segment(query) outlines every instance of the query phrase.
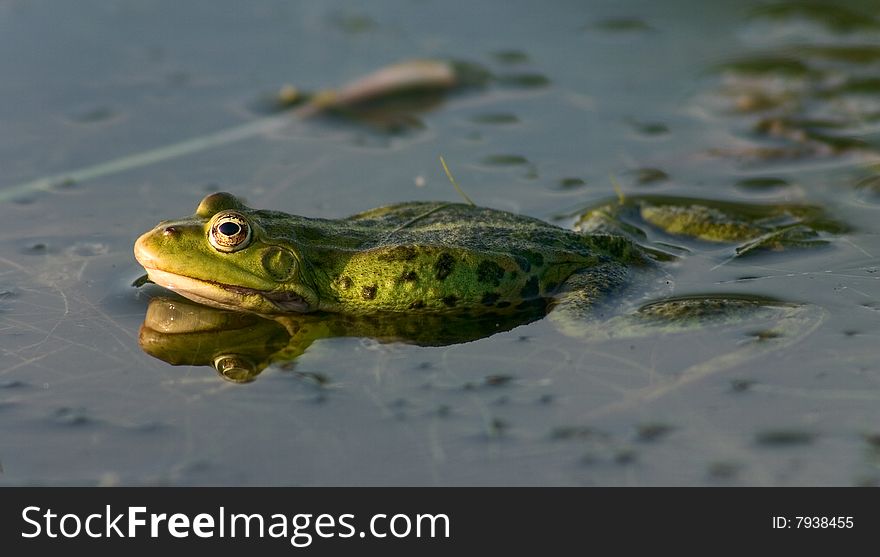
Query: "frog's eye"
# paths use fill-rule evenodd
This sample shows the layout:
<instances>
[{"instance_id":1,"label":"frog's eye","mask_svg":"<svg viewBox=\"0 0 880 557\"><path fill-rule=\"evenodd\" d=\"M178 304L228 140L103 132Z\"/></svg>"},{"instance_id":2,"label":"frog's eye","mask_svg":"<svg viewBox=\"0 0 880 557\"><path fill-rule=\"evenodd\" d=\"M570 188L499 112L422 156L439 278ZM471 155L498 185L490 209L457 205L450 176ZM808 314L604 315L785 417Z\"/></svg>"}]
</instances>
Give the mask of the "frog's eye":
<instances>
[{"instance_id":1,"label":"frog's eye","mask_svg":"<svg viewBox=\"0 0 880 557\"><path fill-rule=\"evenodd\" d=\"M250 243L252 236L251 228L244 216L237 212L233 211L229 211L218 214L215 218L208 235L211 245L220 252L229 253L245 248Z\"/></svg>"}]
</instances>

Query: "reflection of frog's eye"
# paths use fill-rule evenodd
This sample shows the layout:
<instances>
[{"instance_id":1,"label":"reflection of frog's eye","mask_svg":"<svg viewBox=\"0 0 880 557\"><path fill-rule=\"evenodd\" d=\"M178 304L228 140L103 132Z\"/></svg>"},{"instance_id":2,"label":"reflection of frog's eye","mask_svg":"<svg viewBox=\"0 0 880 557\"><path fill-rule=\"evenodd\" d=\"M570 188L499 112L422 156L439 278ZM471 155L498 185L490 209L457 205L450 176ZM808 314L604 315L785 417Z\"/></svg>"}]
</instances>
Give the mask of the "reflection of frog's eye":
<instances>
[{"instance_id":1,"label":"reflection of frog's eye","mask_svg":"<svg viewBox=\"0 0 880 557\"><path fill-rule=\"evenodd\" d=\"M229 253L245 248L250 242L252 235L251 229L245 217L239 213L232 211L217 214L210 229L209 235L209 240L212 246L219 251Z\"/></svg>"},{"instance_id":2,"label":"reflection of frog's eye","mask_svg":"<svg viewBox=\"0 0 880 557\"><path fill-rule=\"evenodd\" d=\"M246 383L254 380L260 372L250 360L244 357L233 354L228 355L220 355L215 358L213 364L215 368L222 378L234 383Z\"/></svg>"}]
</instances>

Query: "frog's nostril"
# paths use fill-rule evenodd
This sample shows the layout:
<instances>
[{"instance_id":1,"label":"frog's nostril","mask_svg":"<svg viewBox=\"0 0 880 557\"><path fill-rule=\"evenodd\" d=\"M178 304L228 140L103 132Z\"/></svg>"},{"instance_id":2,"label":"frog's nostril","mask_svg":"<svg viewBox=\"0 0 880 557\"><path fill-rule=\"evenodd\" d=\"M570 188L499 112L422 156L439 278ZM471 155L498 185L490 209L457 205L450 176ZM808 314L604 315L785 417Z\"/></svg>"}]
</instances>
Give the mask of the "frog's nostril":
<instances>
[{"instance_id":1,"label":"frog's nostril","mask_svg":"<svg viewBox=\"0 0 880 557\"><path fill-rule=\"evenodd\" d=\"M172 226L166 226L162 231L163 236L172 236L177 234L178 233L178 229L176 227Z\"/></svg>"}]
</instances>

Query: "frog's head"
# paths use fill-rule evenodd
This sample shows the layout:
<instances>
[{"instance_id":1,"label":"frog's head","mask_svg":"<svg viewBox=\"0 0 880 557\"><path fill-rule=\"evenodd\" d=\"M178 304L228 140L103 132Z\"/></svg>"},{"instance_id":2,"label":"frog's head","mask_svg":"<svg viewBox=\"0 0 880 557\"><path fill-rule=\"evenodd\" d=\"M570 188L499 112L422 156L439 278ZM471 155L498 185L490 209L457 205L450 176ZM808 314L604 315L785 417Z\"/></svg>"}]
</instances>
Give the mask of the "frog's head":
<instances>
[{"instance_id":1,"label":"frog's head","mask_svg":"<svg viewBox=\"0 0 880 557\"><path fill-rule=\"evenodd\" d=\"M146 270L151 281L197 302L216 307L252 311L258 313L309 312L317 309L318 297L306 272L295 244L290 238L270 237L266 228L278 229L271 220L281 218L270 212L253 210L229 193L214 193L203 199L192 217L176 221L163 221L135 241L134 256Z\"/></svg>"}]
</instances>

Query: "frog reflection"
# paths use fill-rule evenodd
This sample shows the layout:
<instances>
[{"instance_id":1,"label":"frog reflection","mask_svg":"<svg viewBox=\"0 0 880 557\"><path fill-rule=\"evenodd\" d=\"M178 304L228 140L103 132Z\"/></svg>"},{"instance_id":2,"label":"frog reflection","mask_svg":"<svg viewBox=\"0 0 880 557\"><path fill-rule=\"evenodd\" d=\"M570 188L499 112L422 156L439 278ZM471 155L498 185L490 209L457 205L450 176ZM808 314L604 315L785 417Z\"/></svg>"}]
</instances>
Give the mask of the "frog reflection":
<instances>
[{"instance_id":1,"label":"frog reflection","mask_svg":"<svg viewBox=\"0 0 880 557\"><path fill-rule=\"evenodd\" d=\"M527 324L544 316L548 307L537 304L516 313L471 315L453 314L413 315L390 314L358 316L325 313L276 315L271 317L203 306L181 298L157 297L150 300L138 341L145 352L172 365L211 365L223 379L235 383L250 383L272 364L287 368L317 340L338 337L363 337L385 342L398 342L422 346L444 346L477 340ZM747 324L754 329L748 342L742 343L732 352L703 363L705 367L725 367L763 352L772 351L800 340L820 323L824 314L821 308L759 296L725 293L716 293L664 298L646 303L632 311L610 317L597 326L572 330L567 322L558 323L563 332L572 333L586 343L616 339L629 339L693 333L698 330Z\"/></svg>"},{"instance_id":2,"label":"frog reflection","mask_svg":"<svg viewBox=\"0 0 880 557\"><path fill-rule=\"evenodd\" d=\"M145 352L172 365L211 365L222 378L235 383L251 382L266 368L274 363L283 364L292 363L318 339L340 337L367 337L383 342L398 342L423 346L442 346L473 341L540 319L546 312L545 303L536 303L515 313L470 315L464 314L354 316L324 313L276 315L271 317L207 307L178 297L157 297L150 300L139 336L139 344Z\"/></svg>"}]
</instances>

